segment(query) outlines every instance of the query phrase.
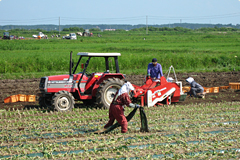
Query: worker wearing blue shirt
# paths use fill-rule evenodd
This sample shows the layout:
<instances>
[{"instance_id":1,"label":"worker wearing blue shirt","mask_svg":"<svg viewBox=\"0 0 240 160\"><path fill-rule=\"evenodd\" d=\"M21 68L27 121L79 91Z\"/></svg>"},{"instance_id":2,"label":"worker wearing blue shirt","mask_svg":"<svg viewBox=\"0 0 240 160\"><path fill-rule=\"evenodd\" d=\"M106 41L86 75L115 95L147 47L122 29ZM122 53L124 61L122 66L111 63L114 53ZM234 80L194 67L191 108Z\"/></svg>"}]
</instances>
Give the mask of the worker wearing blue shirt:
<instances>
[{"instance_id":1,"label":"worker wearing blue shirt","mask_svg":"<svg viewBox=\"0 0 240 160\"><path fill-rule=\"evenodd\" d=\"M158 62L157 64L157 60L158 59L154 58L152 59L152 63L149 63L148 66L147 75L148 73L148 78L150 78L150 77L154 79L160 79L163 75L162 71L162 67Z\"/></svg>"}]
</instances>

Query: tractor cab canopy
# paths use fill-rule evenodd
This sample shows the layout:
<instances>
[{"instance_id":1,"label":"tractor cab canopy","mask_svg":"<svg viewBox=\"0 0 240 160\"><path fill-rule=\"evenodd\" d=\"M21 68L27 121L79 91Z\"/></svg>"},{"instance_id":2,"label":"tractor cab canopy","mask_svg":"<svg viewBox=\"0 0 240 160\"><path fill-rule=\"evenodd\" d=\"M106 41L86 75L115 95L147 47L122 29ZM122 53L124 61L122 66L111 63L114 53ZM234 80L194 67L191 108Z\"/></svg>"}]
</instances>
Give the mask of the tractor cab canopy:
<instances>
[{"instance_id":1,"label":"tractor cab canopy","mask_svg":"<svg viewBox=\"0 0 240 160\"><path fill-rule=\"evenodd\" d=\"M104 57L105 59L106 73L109 73L109 57L114 57L115 65L116 73L119 73L118 57L119 56L121 56L121 53L93 53L83 52L79 52L77 55L81 56L80 57L73 72L73 74L74 74L83 56L84 57L89 57L85 64L84 68L83 73L85 73L87 67L88 67L90 59L93 57Z\"/></svg>"},{"instance_id":2,"label":"tractor cab canopy","mask_svg":"<svg viewBox=\"0 0 240 160\"><path fill-rule=\"evenodd\" d=\"M121 56L121 53L93 53L83 52L79 52L77 55L89 57L112 57Z\"/></svg>"}]
</instances>

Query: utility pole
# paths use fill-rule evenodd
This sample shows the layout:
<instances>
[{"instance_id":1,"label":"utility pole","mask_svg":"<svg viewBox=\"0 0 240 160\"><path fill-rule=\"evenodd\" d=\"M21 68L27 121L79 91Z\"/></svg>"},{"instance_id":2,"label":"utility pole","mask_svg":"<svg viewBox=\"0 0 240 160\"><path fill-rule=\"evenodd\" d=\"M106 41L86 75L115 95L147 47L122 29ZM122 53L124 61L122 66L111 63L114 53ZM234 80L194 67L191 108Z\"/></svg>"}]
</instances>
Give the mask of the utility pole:
<instances>
[{"instance_id":1,"label":"utility pole","mask_svg":"<svg viewBox=\"0 0 240 160\"><path fill-rule=\"evenodd\" d=\"M60 34L60 16L59 18L59 36Z\"/></svg>"},{"instance_id":2,"label":"utility pole","mask_svg":"<svg viewBox=\"0 0 240 160\"><path fill-rule=\"evenodd\" d=\"M146 16L146 34L148 34L148 16Z\"/></svg>"}]
</instances>

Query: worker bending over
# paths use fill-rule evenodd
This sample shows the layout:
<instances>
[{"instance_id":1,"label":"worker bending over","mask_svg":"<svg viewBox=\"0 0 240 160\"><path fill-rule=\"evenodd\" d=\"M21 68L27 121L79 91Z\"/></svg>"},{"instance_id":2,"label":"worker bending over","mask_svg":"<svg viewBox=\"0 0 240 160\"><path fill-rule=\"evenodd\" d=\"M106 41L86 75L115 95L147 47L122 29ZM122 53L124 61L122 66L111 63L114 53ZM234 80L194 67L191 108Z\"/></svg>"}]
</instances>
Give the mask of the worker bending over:
<instances>
[{"instance_id":1,"label":"worker bending over","mask_svg":"<svg viewBox=\"0 0 240 160\"><path fill-rule=\"evenodd\" d=\"M159 80L163 75L162 71L162 67L158 62L157 64L157 60L158 59L154 58L152 59L152 63L149 63L148 66L147 75L148 73L148 78L157 79Z\"/></svg>"},{"instance_id":2,"label":"worker bending over","mask_svg":"<svg viewBox=\"0 0 240 160\"><path fill-rule=\"evenodd\" d=\"M131 101L129 95L130 91L134 91L135 93L135 90L131 83L127 81L125 81L124 85L123 85L115 95L115 96L110 106L109 111L109 120L107 124L103 127L106 129L112 125L114 124L115 118L121 126L121 131L122 133L126 133L128 124L127 120L124 114L124 107L125 105L130 107L133 108L139 108L140 106L141 105L133 104Z\"/></svg>"},{"instance_id":3,"label":"worker bending over","mask_svg":"<svg viewBox=\"0 0 240 160\"><path fill-rule=\"evenodd\" d=\"M204 93L204 88L199 84L195 81L193 81L195 80L191 77L187 78L186 80L191 86L190 93L189 91L191 97L193 95L194 97L203 98L204 98L204 96L203 91Z\"/></svg>"}]
</instances>

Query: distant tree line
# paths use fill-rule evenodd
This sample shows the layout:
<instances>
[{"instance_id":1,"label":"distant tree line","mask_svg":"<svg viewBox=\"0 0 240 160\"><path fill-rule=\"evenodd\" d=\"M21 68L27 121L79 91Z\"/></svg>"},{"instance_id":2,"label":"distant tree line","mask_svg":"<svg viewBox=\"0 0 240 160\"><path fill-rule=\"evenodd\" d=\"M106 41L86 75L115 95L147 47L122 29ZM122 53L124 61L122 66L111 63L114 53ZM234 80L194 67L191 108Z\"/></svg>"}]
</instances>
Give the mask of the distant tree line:
<instances>
[{"instance_id":1,"label":"distant tree line","mask_svg":"<svg viewBox=\"0 0 240 160\"><path fill-rule=\"evenodd\" d=\"M146 24L132 25L120 25L116 24L112 25L108 24L100 24L98 25L59 25L61 26L55 25L8 25L0 26L0 30L11 30L18 29L33 30L52 31L59 31L59 27L60 27L60 31L83 31L84 29L103 30L107 29L124 30L131 30L135 29L146 28ZM240 24L233 25L231 24L202 24L184 23L175 23L171 24L153 25L148 25L148 29L159 28L159 32L161 30L173 30L169 28L177 29L181 28L190 29L194 30L204 28L213 28L214 30L217 28L231 28L240 29Z\"/></svg>"},{"instance_id":2,"label":"distant tree line","mask_svg":"<svg viewBox=\"0 0 240 160\"><path fill-rule=\"evenodd\" d=\"M172 28L168 27L159 27L149 26L148 29L149 32L161 31L168 32L186 32L199 31L203 32L216 31L222 32L231 31L240 31L240 28L224 27L220 25L220 27L214 26L216 27L204 27L195 29L191 29L177 26L177 27ZM46 30L40 28L34 29L28 30L30 29L21 29L17 28L15 29L11 29L11 32L16 32L14 33L20 32L25 34L29 34L33 33L36 34L36 32L46 32ZM68 32L84 32L85 29L81 27L71 27L67 28L63 28L62 32L63 31ZM143 27L131 29L131 30L128 31L136 31L141 32L146 31L146 26L143 26ZM88 30L91 32L98 32L102 31L98 28L92 28ZM116 29L115 32L124 32L127 30L121 29ZM52 30L47 32L58 34L59 32L60 31ZM0 29L1 33L5 31Z\"/></svg>"},{"instance_id":3,"label":"distant tree line","mask_svg":"<svg viewBox=\"0 0 240 160\"><path fill-rule=\"evenodd\" d=\"M220 32L229 31L239 31L240 29L227 27L223 27L219 28L215 26L214 28L209 28L205 27L197 29L191 29L180 27L168 28L170 27L164 27L158 28L160 27L154 27L150 26L149 28L148 26L148 31L172 31L185 32L189 32L194 30L197 31L201 31L205 32L210 31L222 31ZM131 30L133 31L146 31L146 27L141 27L143 28L137 28Z\"/></svg>"}]
</instances>

